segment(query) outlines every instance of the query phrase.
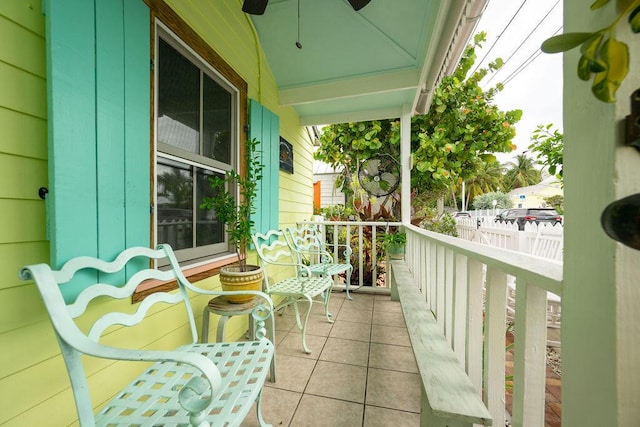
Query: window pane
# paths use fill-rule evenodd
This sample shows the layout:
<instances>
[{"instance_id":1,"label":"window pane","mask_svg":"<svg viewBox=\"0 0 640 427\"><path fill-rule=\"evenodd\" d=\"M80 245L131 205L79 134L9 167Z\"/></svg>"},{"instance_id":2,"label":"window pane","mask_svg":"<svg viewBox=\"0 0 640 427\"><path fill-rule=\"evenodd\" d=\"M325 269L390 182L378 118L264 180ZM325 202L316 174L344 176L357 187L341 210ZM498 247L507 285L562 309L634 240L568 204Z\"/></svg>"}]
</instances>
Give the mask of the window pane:
<instances>
[{"instance_id":1,"label":"window pane","mask_svg":"<svg viewBox=\"0 0 640 427\"><path fill-rule=\"evenodd\" d=\"M159 141L193 153L199 153L200 105L200 71L197 67L160 38L159 45L159 79L157 124L158 122L157 136Z\"/></svg>"},{"instance_id":2,"label":"window pane","mask_svg":"<svg viewBox=\"0 0 640 427\"><path fill-rule=\"evenodd\" d=\"M197 169L196 192L196 246L203 246L211 244L224 242L224 224L219 221L215 218L215 213L213 209L208 210L198 208L202 202L203 197L214 197L217 192L210 188L209 179L211 177L218 176L223 179L225 174L217 173L201 169Z\"/></svg>"},{"instance_id":3,"label":"window pane","mask_svg":"<svg viewBox=\"0 0 640 427\"><path fill-rule=\"evenodd\" d=\"M157 239L158 243L169 243L175 250L193 247L193 168L185 164L165 159L159 159L156 166L157 180L157 224L158 234Z\"/></svg>"},{"instance_id":4,"label":"window pane","mask_svg":"<svg viewBox=\"0 0 640 427\"><path fill-rule=\"evenodd\" d=\"M204 75L203 106L203 155L209 158L214 159L229 164L231 163L231 152L232 106L232 95L226 90L209 77Z\"/></svg>"}]
</instances>

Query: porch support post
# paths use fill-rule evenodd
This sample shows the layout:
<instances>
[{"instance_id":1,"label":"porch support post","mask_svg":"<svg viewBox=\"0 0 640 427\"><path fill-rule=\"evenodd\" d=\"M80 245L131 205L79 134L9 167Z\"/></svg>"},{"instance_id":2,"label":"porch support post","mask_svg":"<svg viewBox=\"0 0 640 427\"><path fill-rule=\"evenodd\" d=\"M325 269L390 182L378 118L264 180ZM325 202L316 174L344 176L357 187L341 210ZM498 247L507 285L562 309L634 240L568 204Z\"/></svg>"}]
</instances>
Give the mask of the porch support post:
<instances>
[{"instance_id":1,"label":"porch support post","mask_svg":"<svg viewBox=\"0 0 640 427\"><path fill-rule=\"evenodd\" d=\"M403 106L403 111L401 119L400 151L401 155L401 222L407 224L411 222L411 179L410 175L411 167L411 107L408 103Z\"/></svg>"},{"instance_id":2,"label":"porch support post","mask_svg":"<svg viewBox=\"0 0 640 427\"><path fill-rule=\"evenodd\" d=\"M564 282L562 296L562 426L624 426L637 425L640 415L640 370L637 365L640 358L640 285L640 253L607 237L600 224L601 211L612 201L640 192L640 152L625 144L624 119L630 113L630 96L640 85L640 41L638 35L631 33L626 17L616 28L615 38L628 44L630 55L629 74L616 93L617 102L606 104L595 99L588 84L576 78L576 66L580 55L579 48L566 53L564 59L564 175L566 227L564 233ZM564 32L592 31L609 25L617 16L619 2L611 2L593 12L584 1L564 0Z\"/></svg>"}]
</instances>

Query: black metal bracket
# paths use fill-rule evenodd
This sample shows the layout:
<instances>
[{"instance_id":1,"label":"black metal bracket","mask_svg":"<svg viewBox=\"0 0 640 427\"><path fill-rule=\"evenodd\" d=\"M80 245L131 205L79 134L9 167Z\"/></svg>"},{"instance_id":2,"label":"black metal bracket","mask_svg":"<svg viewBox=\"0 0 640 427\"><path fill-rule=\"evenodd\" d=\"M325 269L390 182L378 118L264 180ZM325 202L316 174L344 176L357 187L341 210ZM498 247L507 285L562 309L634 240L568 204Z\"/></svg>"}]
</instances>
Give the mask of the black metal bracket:
<instances>
[{"instance_id":1,"label":"black metal bracket","mask_svg":"<svg viewBox=\"0 0 640 427\"><path fill-rule=\"evenodd\" d=\"M41 199L45 200L48 193L49 192L47 188L45 187L40 187L38 191L38 195Z\"/></svg>"},{"instance_id":2,"label":"black metal bracket","mask_svg":"<svg viewBox=\"0 0 640 427\"><path fill-rule=\"evenodd\" d=\"M631 114L626 116L626 129L625 144L635 147L636 149L640 151L640 89L638 89L632 93L630 97L631 107Z\"/></svg>"}]
</instances>

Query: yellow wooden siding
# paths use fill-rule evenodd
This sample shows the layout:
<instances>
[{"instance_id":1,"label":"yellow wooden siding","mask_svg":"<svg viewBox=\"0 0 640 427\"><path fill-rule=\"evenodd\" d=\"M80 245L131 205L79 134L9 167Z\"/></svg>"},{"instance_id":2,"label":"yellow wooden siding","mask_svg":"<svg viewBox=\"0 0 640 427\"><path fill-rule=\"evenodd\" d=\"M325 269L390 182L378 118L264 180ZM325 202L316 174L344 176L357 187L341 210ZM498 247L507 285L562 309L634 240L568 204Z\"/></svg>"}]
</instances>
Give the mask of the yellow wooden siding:
<instances>
[{"instance_id":1,"label":"yellow wooden siding","mask_svg":"<svg viewBox=\"0 0 640 427\"><path fill-rule=\"evenodd\" d=\"M2 45L0 49L0 81L6 82L0 95L0 197L0 219L5 226L0 229L0 347L7 349L0 358L0 424L11 426L36 425L75 425L77 417L66 370L50 324L34 285L18 280L17 271L21 266L49 260L48 243L45 239L45 219L44 202L37 198L38 187L47 185L46 96L44 36L44 22L39 1L26 3L16 0L2 0L0 4L0 37L11 34L12 42L27 49ZM311 144L293 109L279 107L277 89L265 58L258 57L253 31L236 0L222 0L214 2L185 2L173 0L167 1L249 84L249 97L256 99L280 117L280 132L294 147L294 175L280 172L280 225L287 226L311 216L313 203ZM140 347L157 348L181 344L188 340L186 325L178 322L182 314L174 310L158 309L152 313L151 323L128 340ZM85 364L96 405L109 398L143 366L139 364L116 363L88 358ZM226 330L228 339L237 339L247 330L247 318L243 316L229 320ZM198 328L201 324L203 309L209 298L200 296L192 300ZM123 343L121 330L111 330L105 340ZM219 288L218 277L213 277L197 284L206 288ZM210 338L215 337L216 315L211 315ZM118 303L124 308L131 308L128 301ZM167 325L173 325L174 330L167 330ZM260 62L262 67L260 74L257 68Z\"/></svg>"},{"instance_id":2,"label":"yellow wooden siding","mask_svg":"<svg viewBox=\"0 0 640 427\"><path fill-rule=\"evenodd\" d=\"M38 159L47 159L47 147L46 143L47 133L47 124L46 119L33 116L16 111L11 110L5 107L0 107L0 152L7 154L13 154Z\"/></svg>"},{"instance_id":3,"label":"yellow wooden siding","mask_svg":"<svg viewBox=\"0 0 640 427\"><path fill-rule=\"evenodd\" d=\"M0 424L12 426L37 425L65 425L75 419L75 409L70 394L63 399L57 398L63 390L69 391L69 382L55 337L35 287L19 280L18 271L21 266L49 260L49 246L45 238L45 202L38 197L38 188L47 186L47 113L44 20L39 1L4 0L0 2L0 80L3 84L0 97L0 223L4 225L0 229L0 347L4 350L0 358ZM45 404L49 410L33 410L34 406Z\"/></svg>"},{"instance_id":4,"label":"yellow wooden siding","mask_svg":"<svg viewBox=\"0 0 640 427\"><path fill-rule=\"evenodd\" d=\"M0 44L0 56L6 62L19 69L26 71L42 78L45 78L45 57L41 56L24 55L25 51L30 52L43 50L45 42L41 34L37 34L9 19L9 18L0 16L0 40L20 40L20 43L8 43Z\"/></svg>"}]
</instances>

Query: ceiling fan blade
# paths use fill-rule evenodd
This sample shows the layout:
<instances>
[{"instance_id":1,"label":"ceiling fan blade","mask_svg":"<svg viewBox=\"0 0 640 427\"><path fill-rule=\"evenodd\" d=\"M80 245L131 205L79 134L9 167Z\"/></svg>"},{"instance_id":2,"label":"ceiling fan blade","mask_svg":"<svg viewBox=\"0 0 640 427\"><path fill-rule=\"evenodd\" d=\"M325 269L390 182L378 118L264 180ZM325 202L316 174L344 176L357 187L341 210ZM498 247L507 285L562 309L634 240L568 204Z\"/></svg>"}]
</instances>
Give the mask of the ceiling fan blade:
<instances>
[{"instance_id":1,"label":"ceiling fan blade","mask_svg":"<svg viewBox=\"0 0 640 427\"><path fill-rule=\"evenodd\" d=\"M267 6L268 0L244 0L243 4L242 9L245 13L256 15L260 15L264 14Z\"/></svg>"},{"instance_id":2,"label":"ceiling fan blade","mask_svg":"<svg viewBox=\"0 0 640 427\"><path fill-rule=\"evenodd\" d=\"M348 0L351 5L356 12L365 6L371 1L369 0Z\"/></svg>"}]
</instances>

